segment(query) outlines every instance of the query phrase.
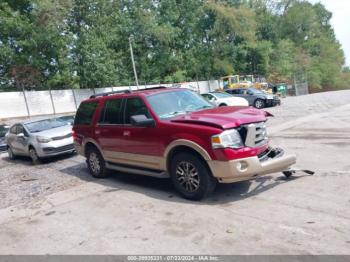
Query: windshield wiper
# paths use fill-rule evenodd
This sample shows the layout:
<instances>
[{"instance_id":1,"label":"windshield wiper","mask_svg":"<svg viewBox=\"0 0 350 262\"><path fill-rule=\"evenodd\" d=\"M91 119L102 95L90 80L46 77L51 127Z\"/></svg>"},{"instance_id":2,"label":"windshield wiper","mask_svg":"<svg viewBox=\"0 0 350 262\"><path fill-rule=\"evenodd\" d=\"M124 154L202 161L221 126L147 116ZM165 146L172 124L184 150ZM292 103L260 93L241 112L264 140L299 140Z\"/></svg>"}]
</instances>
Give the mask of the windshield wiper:
<instances>
[{"instance_id":1,"label":"windshield wiper","mask_svg":"<svg viewBox=\"0 0 350 262\"><path fill-rule=\"evenodd\" d=\"M171 112L160 116L160 118L166 118L174 116L181 114L185 114L188 112L184 111L173 111L175 112Z\"/></svg>"}]
</instances>

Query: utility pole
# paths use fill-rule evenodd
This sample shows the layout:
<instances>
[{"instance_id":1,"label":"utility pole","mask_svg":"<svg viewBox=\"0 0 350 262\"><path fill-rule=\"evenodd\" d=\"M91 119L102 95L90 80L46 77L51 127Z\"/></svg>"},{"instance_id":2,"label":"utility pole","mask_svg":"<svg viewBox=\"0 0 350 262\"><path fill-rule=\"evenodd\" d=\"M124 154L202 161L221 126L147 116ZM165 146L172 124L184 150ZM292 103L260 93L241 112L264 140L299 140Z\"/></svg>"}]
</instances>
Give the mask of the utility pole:
<instances>
[{"instance_id":1,"label":"utility pole","mask_svg":"<svg viewBox=\"0 0 350 262\"><path fill-rule=\"evenodd\" d=\"M133 38L131 35L129 38L129 42L130 52L133 68L135 80L137 87L137 89L139 89L139 85L138 81L137 72L136 70L134 58L132 45L131 40L132 42Z\"/></svg>"}]
</instances>

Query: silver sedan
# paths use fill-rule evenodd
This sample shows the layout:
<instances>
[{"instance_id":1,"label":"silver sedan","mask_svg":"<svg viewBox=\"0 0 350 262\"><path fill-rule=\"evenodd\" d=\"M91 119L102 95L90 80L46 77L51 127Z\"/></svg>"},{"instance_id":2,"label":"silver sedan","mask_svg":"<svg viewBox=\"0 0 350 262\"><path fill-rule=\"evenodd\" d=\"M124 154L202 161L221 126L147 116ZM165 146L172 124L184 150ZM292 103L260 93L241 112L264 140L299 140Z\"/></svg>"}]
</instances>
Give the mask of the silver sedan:
<instances>
[{"instance_id":1,"label":"silver sedan","mask_svg":"<svg viewBox=\"0 0 350 262\"><path fill-rule=\"evenodd\" d=\"M12 125L5 137L5 141L7 145L8 154L10 159L14 159L18 156L27 156L31 157L33 163L36 164L40 163L40 158L54 156L66 153L70 153L74 152L74 149L72 133L72 126L68 123L55 118L50 119L46 119L34 121L29 121L17 123Z\"/></svg>"}]
</instances>

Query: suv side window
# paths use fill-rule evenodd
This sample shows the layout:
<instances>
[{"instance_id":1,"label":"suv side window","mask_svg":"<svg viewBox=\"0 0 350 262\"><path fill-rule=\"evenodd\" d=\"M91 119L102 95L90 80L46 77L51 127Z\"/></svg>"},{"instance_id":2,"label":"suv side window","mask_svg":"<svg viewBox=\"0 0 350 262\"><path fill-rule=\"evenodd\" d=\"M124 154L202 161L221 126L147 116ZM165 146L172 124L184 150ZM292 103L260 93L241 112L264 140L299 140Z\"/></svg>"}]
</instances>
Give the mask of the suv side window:
<instances>
[{"instance_id":1,"label":"suv side window","mask_svg":"<svg viewBox=\"0 0 350 262\"><path fill-rule=\"evenodd\" d=\"M103 112L101 115L100 123L105 124L123 124L122 105L123 99L114 99L110 100L107 100L105 104Z\"/></svg>"},{"instance_id":2,"label":"suv side window","mask_svg":"<svg viewBox=\"0 0 350 262\"><path fill-rule=\"evenodd\" d=\"M90 125L92 120L92 118L97 107L98 103L99 102L83 102L85 103L81 103L77 111L74 124L77 125Z\"/></svg>"},{"instance_id":3,"label":"suv side window","mask_svg":"<svg viewBox=\"0 0 350 262\"><path fill-rule=\"evenodd\" d=\"M144 115L148 118L152 118L152 117L142 99L138 98L128 98L126 102L125 111L125 124L130 124L131 122L131 116L138 115Z\"/></svg>"}]
</instances>

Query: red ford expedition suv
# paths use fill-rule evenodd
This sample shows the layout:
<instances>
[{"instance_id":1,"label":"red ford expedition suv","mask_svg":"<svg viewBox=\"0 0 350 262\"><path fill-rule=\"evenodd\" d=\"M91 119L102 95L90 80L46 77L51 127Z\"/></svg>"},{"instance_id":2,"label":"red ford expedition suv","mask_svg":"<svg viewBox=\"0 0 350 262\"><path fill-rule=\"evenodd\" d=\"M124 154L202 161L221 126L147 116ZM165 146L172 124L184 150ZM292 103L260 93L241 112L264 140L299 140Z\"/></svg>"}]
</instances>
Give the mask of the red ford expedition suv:
<instances>
[{"instance_id":1,"label":"red ford expedition suv","mask_svg":"<svg viewBox=\"0 0 350 262\"><path fill-rule=\"evenodd\" d=\"M215 108L199 95L191 90L159 87L135 91L127 91L113 92L94 95L81 103L77 112L73 129L75 147L78 153L86 157L88 168L92 176L99 178L105 177L107 169L162 178L170 177L177 191L185 198L196 200L201 199L213 191L217 183L229 183L246 180L270 173L288 170L290 166L296 162L296 157L292 155L285 156L282 149L274 149L269 146L265 124L268 113L251 107L221 107Z\"/></svg>"}]
</instances>

